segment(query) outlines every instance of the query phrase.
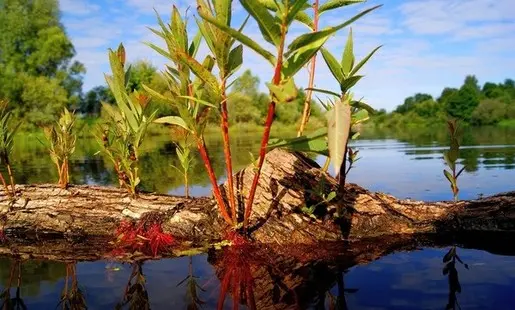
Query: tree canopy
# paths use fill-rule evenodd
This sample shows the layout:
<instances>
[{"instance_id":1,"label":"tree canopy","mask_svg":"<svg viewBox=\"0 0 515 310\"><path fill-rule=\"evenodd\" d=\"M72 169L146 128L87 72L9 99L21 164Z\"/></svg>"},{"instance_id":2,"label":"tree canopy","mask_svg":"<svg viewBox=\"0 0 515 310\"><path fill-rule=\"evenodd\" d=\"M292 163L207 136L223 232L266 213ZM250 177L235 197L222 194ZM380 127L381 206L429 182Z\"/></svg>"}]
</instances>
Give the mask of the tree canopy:
<instances>
[{"instance_id":1,"label":"tree canopy","mask_svg":"<svg viewBox=\"0 0 515 310\"><path fill-rule=\"evenodd\" d=\"M477 79L474 75L468 75L460 88L455 88L445 87L442 91L439 97L435 99L429 94L418 93L405 99L403 104L399 105L391 114L378 114L375 118L375 123L379 125L385 125L388 127L402 127L416 124L424 126L428 124L439 124L443 122L448 118L455 118L472 125L494 125L515 119L515 81L511 79L507 79L501 83L485 82L481 88Z\"/></svg>"},{"instance_id":2,"label":"tree canopy","mask_svg":"<svg viewBox=\"0 0 515 310\"><path fill-rule=\"evenodd\" d=\"M73 60L75 53L73 45L60 21L59 5L57 0L5 0L0 2L0 68L0 98L10 100L10 105L16 115L27 121L24 123L38 126L47 124L53 121L56 115L66 106L73 109L77 107L79 103L82 89L82 74L86 72L83 64Z\"/></svg>"}]
</instances>

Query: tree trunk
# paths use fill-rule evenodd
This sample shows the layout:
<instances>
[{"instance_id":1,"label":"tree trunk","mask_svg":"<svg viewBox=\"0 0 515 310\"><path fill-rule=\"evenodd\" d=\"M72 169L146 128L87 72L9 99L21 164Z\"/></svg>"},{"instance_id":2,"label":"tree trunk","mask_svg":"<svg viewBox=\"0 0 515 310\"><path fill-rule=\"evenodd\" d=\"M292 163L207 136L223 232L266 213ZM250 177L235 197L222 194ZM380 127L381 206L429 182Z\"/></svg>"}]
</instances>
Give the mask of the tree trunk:
<instances>
[{"instance_id":1,"label":"tree trunk","mask_svg":"<svg viewBox=\"0 0 515 310\"><path fill-rule=\"evenodd\" d=\"M370 192L354 184L347 184L344 192L328 203L324 203L320 193L327 194L333 191L337 192L337 181L322 172L316 163L303 155L274 149L266 157L257 191L249 228L250 236L258 242L285 244L289 243L310 244L323 241L350 240L400 234L466 232L482 231L487 232L515 232L515 191L476 200L455 202L426 202L398 199L387 194ZM228 228L221 217L212 198L188 198L148 193L143 193L136 199L132 199L124 190L106 187L70 185L66 190L54 185L19 185L16 189L16 196L13 201L4 191L0 192L0 220L7 235L25 237L30 235L39 236L47 234L75 239L94 238L110 238L121 220L126 219L137 220L143 216L158 215L162 221L163 229L178 238L196 244L204 244L220 240ZM254 167L250 166L235 175L238 198L240 221L243 217L243 208L254 174ZM319 204L311 216L302 211L303 206L307 208ZM225 184L221 188L223 193L227 193Z\"/></svg>"}]
</instances>

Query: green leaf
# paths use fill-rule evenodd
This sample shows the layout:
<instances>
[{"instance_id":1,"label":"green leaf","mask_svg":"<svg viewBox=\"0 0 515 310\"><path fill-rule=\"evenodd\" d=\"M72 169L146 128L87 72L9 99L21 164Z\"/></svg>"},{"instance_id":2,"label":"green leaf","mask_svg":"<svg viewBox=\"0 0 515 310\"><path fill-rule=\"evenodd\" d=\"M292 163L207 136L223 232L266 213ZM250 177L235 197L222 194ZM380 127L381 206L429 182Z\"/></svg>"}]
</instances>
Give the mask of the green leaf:
<instances>
[{"instance_id":1,"label":"green leaf","mask_svg":"<svg viewBox=\"0 0 515 310\"><path fill-rule=\"evenodd\" d=\"M356 108L366 110L370 115L374 115L376 112L376 110L369 105L361 101L352 101L351 104L351 106Z\"/></svg>"},{"instance_id":2,"label":"green leaf","mask_svg":"<svg viewBox=\"0 0 515 310\"><path fill-rule=\"evenodd\" d=\"M455 185L455 181L452 175L449 171L445 170L443 170L445 176L451 184L453 186Z\"/></svg>"},{"instance_id":3,"label":"green leaf","mask_svg":"<svg viewBox=\"0 0 515 310\"><path fill-rule=\"evenodd\" d=\"M202 64L201 64L195 59L186 53L182 51L177 51L177 54L181 61L190 68L195 75L205 82L210 89L217 97L219 96L220 86L216 77ZM209 57L211 56L206 56Z\"/></svg>"},{"instance_id":4,"label":"green leaf","mask_svg":"<svg viewBox=\"0 0 515 310\"><path fill-rule=\"evenodd\" d=\"M353 75L357 73L368 61L374 54L374 53L378 51L382 46L379 46L376 48L363 59L353 68L350 74L351 75Z\"/></svg>"},{"instance_id":5,"label":"green leaf","mask_svg":"<svg viewBox=\"0 0 515 310\"><path fill-rule=\"evenodd\" d=\"M312 49L314 44L318 44L323 41L327 40L331 35L335 33L339 30L351 24L365 15L378 8L382 5L378 5L361 12L345 22L336 26L326 28L322 30L315 32L304 34L298 37L293 41L289 44L287 55L300 52L300 51Z\"/></svg>"},{"instance_id":6,"label":"green leaf","mask_svg":"<svg viewBox=\"0 0 515 310\"><path fill-rule=\"evenodd\" d=\"M351 76L347 77L349 78L344 79L340 85L341 90L344 94L348 92L359 80L363 78L363 76L355 75Z\"/></svg>"},{"instance_id":7,"label":"green leaf","mask_svg":"<svg viewBox=\"0 0 515 310\"><path fill-rule=\"evenodd\" d=\"M271 15L267 8L258 1L254 0L240 0L240 2L247 11L257 22L264 39L268 42L276 46L279 46L281 39L281 29L280 24L278 19Z\"/></svg>"},{"instance_id":8,"label":"green leaf","mask_svg":"<svg viewBox=\"0 0 515 310\"><path fill-rule=\"evenodd\" d=\"M321 52L323 57L329 69L338 83L339 84L343 81L344 77L342 68L336 59L327 49L323 48L322 47Z\"/></svg>"},{"instance_id":9,"label":"green leaf","mask_svg":"<svg viewBox=\"0 0 515 310\"><path fill-rule=\"evenodd\" d=\"M307 91L312 90L310 91L318 92L330 95L337 97L340 97L340 93L339 95L338 93L327 90L315 88L306 88Z\"/></svg>"},{"instance_id":10,"label":"green leaf","mask_svg":"<svg viewBox=\"0 0 515 310\"><path fill-rule=\"evenodd\" d=\"M304 136L297 137L290 139L271 139L267 146L270 150L276 148L283 148L287 149L291 151L303 152L307 152L327 156L329 155L327 141L327 128L321 128L316 131Z\"/></svg>"},{"instance_id":11,"label":"green leaf","mask_svg":"<svg viewBox=\"0 0 515 310\"><path fill-rule=\"evenodd\" d=\"M230 25L231 22L232 0L214 0L214 7L216 14L218 20L222 23L227 24L225 25Z\"/></svg>"},{"instance_id":12,"label":"green leaf","mask_svg":"<svg viewBox=\"0 0 515 310\"><path fill-rule=\"evenodd\" d=\"M154 123L164 124L175 125L183 128L189 131L190 131L186 123L181 117L175 116L168 116L164 117L158 118L154 120Z\"/></svg>"},{"instance_id":13,"label":"green leaf","mask_svg":"<svg viewBox=\"0 0 515 310\"><path fill-rule=\"evenodd\" d=\"M458 178L465 169L467 167L464 167L466 166L462 167L456 175L456 178Z\"/></svg>"},{"instance_id":14,"label":"green leaf","mask_svg":"<svg viewBox=\"0 0 515 310\"><path fill-rule=\"evenodd\" d=\"M190 45L188 52L191 57L195 58L199 49L202 39L202 33L199 31L194 37Z\"/></svg>"},{"instance_id":15,"label":"green leaf","mask_svg":"<svg viewBox=\"0 0 515 310\"><path fill-rule=\"evenodd\" d=\"M295 15L295 20L296 20L308 27L311 31L314 27L314 23L310 16L304 12L298 12L296 16Z\"/></svg>"},{"instance_id":16,"label":"green leaf","mask_svg":"<svg viewBox=\"0 0 515 310\"><path fill-rule=\"evenodd\" d=\"M351 125L351 111L349 103L344 103L340 100L338 100L332 109L327 113L328 127L328 145L330 157L336 174L338 174L342 165L346 151Z\"/></svg>"},{"instance_id":17,"label":"green leaf","mask_svg":"<svg viewBox=\"0 0 515 310\"><path fill-rule=\"evenodd\" d=\"M319 14L338 8L349 5L365 2L365 0L329 0L322 4L319 8Z\"/></svg>"},{"instance_id":18,"label":"green leaf","mask_svg":"<svg viewBox=\"0 0 515 310\"><path fill-rule=\"evenodd\" d=\"M288 13L286 17L286 19L287 25L291 24L291 23L296 17L300 11L307 8L306 6L307 0L295 0L295 1L292 6L291 2L290 5Z\"/></svg>"},{"instance_id":19,"label":"green leaf","mask_svg":"<svg viewBox=\"0 0 515 310\"><path fill-rule=\"evenodd\" d=\"M230 51L229 56L228 66L226 72L227 70L227 77L228 77L234 73L241 66L243 62L243 45L239 45Z\"/></svg>"},{"instance_id":20,"label":"green leaf","mask_svg":"<svg viewBox=\"0 0 515 310\"><path fill-rule=\"evenodd\" d=\"M336 192L333 191L329 193L326 198L326 202L329 202L333 200L336 196Z\"/></svg>"},{"instance_id":21,"label":"green leaf","mask_svg":"<svg viewBox=\"0 0 515 310\"><path fill-rule=\"evenodd\" d=\"M363 122L369 119L369 115L367 111L365 110L359 110L359 111L353 114L352 117L352 124L355 125Z\"/></svg>"},{"instance_id":22,"label":"green leaf","mask_svg":"<svg viewBox=\"0 0 515 310\"><path fill-rule=\"evenodd\" d=\"M187 96L179 96L179 98L182 98L194 101L195 102L199 103L203 105L215 108L217 108L217 106L209 102L195 97Z\"/></svg>"},{"instance_id":23,"label":"green leaf","mask_svg":"<svg viewBox=\"0 0 515 310\"><path fill-rule=\"evenodd\" d=\"M273 65L277 64L276 63L276 59L274 55L262 47L257 43L250 38L239 31L229 27L226 25L222 24L218 21L205 13L202 9L198 9L199 14L202 18L228 34L263 57Z\"/></svg>"},{"instance_id":24,"label":"green leaf","mask_svg":"<svg viewBox=\"0 0 515 310\"><path fill-rule=\"evenodd\" d=\"M266 84L270 91L274 99L278 103L287 103L292 101L296 99L298 95L298 91L293 79L292 77L282 81L281 84L277 85L270 83L266 83Z\"/></svg>"},{"instance_id":25,"label":"green leaf","mask_svg":"<svg viewBox=\"0 0 515 310\"><path fill-rule=\"evenodd\" d=\"M188 50L188 46L187 44L188 38L185 24L176 6L174 4L172 11L171 31L172 33L172 42L176 42L176 48L180 49L184 51Z\"/></svg>"},{"instance_id":26,"label":"green leaf","mask_svg":"<svg viewBox=\"0 0 515 310\"><path fill-rule=\"evenodd\" d=\"M351 71L354 65L354 61L355 59L353 51L353 44L352 27L349 32L349 35L342 56L341 64L342 70L345 75L345 76L349 76L349 74Z\"/></svg>"}]
</instances>

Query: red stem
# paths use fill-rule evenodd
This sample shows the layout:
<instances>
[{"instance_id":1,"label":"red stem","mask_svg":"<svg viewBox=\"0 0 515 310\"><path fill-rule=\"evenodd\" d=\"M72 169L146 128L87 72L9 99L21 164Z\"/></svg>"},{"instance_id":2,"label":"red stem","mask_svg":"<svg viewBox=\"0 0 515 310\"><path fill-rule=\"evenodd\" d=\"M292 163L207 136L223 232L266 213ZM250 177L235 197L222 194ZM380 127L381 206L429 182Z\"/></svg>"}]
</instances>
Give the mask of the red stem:
<instances>
[{"instance_id":1,"label":"red stem","mask_svg":"<svg viewBox=\"0 0 515 310\"><path fill-rule=\"evenodd\" d=\"M212 166L203 137L197 137L197 145L200 152L201 157L203 161L210 180L213 188L213 192L221 213L225 221L230 225L234 224L233 223L227 211L226 206L217 183L217 179Z\"/></svg>"},{"instance_id":2,"label":"red stem","mask_svg":"<svg viewBox=\"0 0 515 310\"><path fill-rule=\"evenodd\" d=\"M270 136L271 127L274 119L275 109L276 103L274 97L270 102L263 135L261 143L260 152L257 168L254 177L247 202L245 210L244 223L244 228L247 228L249 218L251 214L256 190L259 180L262 167L266 154L266 150ZM278 85L281 80L281 74L286 31L286 27L281 26L281 40L280 45L278 49L278 54L277 61L274 73L273 81L272 81L274 85Z\"/></svg>"},{"instance_id":3,"label":"red stem","mask_svg":"<svg viewBox=\"0 0 515 310\"><path fill-rule=\"evenodd\" d=\"M221 114L222 118L221 122L222 136L223 134L224 151L226 168L228 180L228 198L231 210L232 219L233 223L237 223L236 206L234 191L234 184L232 164L232 159L230 146L229 133L229 129L227 103L227 98L225 92L225 80L222 83L222 91Z\"/></svg>"}]
</instances>

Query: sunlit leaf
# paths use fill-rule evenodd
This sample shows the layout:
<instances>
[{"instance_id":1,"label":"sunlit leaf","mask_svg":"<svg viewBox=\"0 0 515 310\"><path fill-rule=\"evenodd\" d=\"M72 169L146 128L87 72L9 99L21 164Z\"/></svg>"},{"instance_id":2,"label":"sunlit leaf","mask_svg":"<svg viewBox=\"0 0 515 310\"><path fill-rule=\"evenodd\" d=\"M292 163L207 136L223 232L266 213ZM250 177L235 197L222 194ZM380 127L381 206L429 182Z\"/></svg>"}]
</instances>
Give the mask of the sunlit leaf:
<instances>
[{"instance_id":1,"label":"sunlit leaf","mask_svg":"<svg viewBox=\"0 0 515 310\"><path fill-rule=\"evenodd\" d=\"M327 141L327 128L322 128L305 136L296 137L291 139L271 139L267 147L271 150L277 148L284 148L290 150L290 151L307 152L328 156L329 155Z\"/></svg>"},{"instance_id":2,"label":"sunlit leaf","mask_svg":"<svg viewBox=\"0 0 515 310\"><path fill-rule=\"evenodd\" d=\"M379 46L376 48L363 59L353 68L350 74L351 75L353 75L357 73L368 61L374 54L374 53L378 51L382 46Z\"/></svg>"},{"instance_id":3,"label":"sunlit leaf","mask_svg":"<svg viewBox=\"0 0 515 310\"><path fill-rule=\"evenodd\" d=\"M154 123L164 124L175 125L183 128L189 131L190 131L186 123L181 117L175 116L168 116L164 117L158 118L154 120Z\"/></svg>"},{"instance_id":4,"label":"sunlit leaf","mask_svg":"<svg viewBox=\"0 0 515 310\"><path fill-rule=\"evenodd\" d=\"M198 10L200 16L205 20L217 27L231 36L263 57L273 65L276 63L276 59L274 55L265 49L261 47L258 43L254 41L249 37L245 35L239 31L229 27L221 23L204 12L202 8Z\"/></svg>"},{"instance_id":5,"label":"sunlit leaf","mask_svg":"<svg viewBox=\"0 0 515 310\"><path fill-rule=\"evenodd\" d=\"M338 174L342 165L346 151L351 125L351 108L349 104L338 100L333 107L327 114L328 126L328 146L331 159L336 174Z\"/></svg>"},{"instance_id":6,"label":"sunlit leaf","mask_svg":"<svg viewBox=\"0 0 515 310\"><path fill-rule=\"evenodd\" d=\"M286 19L286 21L288 25L294 20L301 10L305 9L310 6L309 5L305 6L308 0L294 0L294 4L290 3L290 5L288 13Z\"/></svg>"},{"instance_id":7,"label":"sunlit leaf","mask_svg":"<svg viewBox=\"0 0 515 310\"><path fill-rule=\"evenodd\" d=\"M294 101L298 95L298 91L293 79L294 78L289 78L284 80L278 85L271 83L266 83L266 84L270 91L272 96L277 103L286 103Z\"/></svg>"},{"instance_id":8,"label":"sunlit leaf","mask_svg":"<svg viewBox=\"0 0 515 310\"><path fill-rule=\"evenodd\" d=\"M327 49L321 47L321 51L323 58L327 65L329 69L339 84L343 81L344 77L342 69L340 65L336 59Z\"/></svg>"},{"instance_id":9,"label":"sunlit leaf","mask_svg":"<svg viewBox=\"0 0 515 310\"><path fill-rule=\"evenodd\" d=\"M280 24L278 19L271 15L267 8L258 1L254 0L240 0L240 2L249 14L253 16L257 23L262 34L264 39L268 42L276 46L279 46L281 39L281 29Z\"/></svg>"},{"instance_id":10,"label":"sunlit leaf","mask_svg":"<svg viewBox=\"0 0 515 310\"><path fill-rule=\"evenodd\" d=\"M319 14L335 9L345 6L349 5L354 4L365 2L365 0L329 0L322 4L319 8Z\"/></svg>"},{"instance_id":11,"label":"sunlit leaf","mask_svg":"<svg viewBox=\"0 0 515 310\"><path fill-rule=\"evenodd\" d=\"M354 76L350 76L342 81L340 85L340 86L342 93L346 93L358 82L363 78L363 76L357 75L352 75Z\"/></svg>"},{"instance_id":12,"label":"sunlit leaf","mask_svg":"<svg viewBox=\"0 0 515 310\"><path fill-rule=\"evenodd\" d=\"M354 65L354 61L355 59L353 49L353 42L352 27L349 32L348 38L342 56L341 65L343 72L348 77Z\"/></svg>"}]
</instances>

